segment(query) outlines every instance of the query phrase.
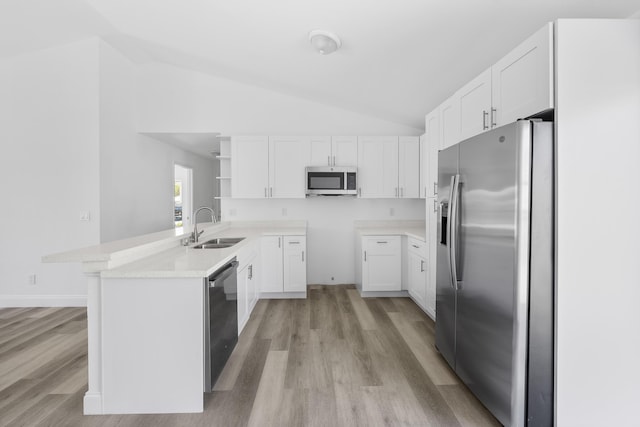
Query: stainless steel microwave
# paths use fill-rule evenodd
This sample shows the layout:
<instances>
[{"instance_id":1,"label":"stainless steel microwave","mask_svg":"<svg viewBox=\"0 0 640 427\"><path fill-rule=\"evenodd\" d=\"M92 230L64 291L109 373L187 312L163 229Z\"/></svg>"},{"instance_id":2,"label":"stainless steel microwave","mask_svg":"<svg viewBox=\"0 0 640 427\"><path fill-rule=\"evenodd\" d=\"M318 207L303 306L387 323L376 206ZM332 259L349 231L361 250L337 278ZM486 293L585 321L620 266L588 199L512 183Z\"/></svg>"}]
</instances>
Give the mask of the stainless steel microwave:
<instances>
[{"instance_id":1,"label":"stainless steel microwave","mask_svg":"<svg viewBox=\"0 0 640 427\"><path fill-rule=\"evenodd\" d=\"M332 167L326 166L321 167L307 167L305 171L306 181L306 196L357 196L357 171L356 167L340 167L336 166Z\"/></svg>"}]
</instances>

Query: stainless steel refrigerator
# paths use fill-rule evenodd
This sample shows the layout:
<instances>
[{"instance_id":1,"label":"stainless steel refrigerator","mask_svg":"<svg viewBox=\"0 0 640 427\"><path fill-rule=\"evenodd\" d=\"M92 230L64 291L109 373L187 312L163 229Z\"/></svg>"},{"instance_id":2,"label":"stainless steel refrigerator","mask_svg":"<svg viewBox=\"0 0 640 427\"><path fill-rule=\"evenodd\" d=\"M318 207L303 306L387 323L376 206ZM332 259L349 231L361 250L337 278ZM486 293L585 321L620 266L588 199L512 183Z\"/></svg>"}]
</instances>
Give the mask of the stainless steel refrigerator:
<instances>
[{"instance_id":1,"label":"stainless steel refrigerator","mask_svg":"<svg viewBox=\"0 0 640 427\"><path fill-rule=\"evenodd\" d=\"M438 163L438 219L436 325L436 347L459 377L500 422L507 426L545 426L553 424L554 285L553 274L554 197L553 172L554 157L553 122L522 120L481 134L439 152Z\"/></svg>"}]
</instances>

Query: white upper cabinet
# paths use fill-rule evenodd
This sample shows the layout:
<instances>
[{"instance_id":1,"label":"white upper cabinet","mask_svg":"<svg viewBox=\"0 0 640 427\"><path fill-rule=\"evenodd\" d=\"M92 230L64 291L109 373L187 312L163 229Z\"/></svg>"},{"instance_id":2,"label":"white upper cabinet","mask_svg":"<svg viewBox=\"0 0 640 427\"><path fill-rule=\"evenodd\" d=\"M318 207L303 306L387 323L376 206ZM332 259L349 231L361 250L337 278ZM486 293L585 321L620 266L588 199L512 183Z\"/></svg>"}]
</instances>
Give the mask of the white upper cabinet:
<instances>
[{"instance_id":1,"label":"white upper cabinet","mask_svg":"<svg viewBox=\"0 0 640 427\"><path fill-rule=\"evenodd\" d=\"M458 93L456 93L444 102L443 102L439 108L440 124L440 149L445 149L459 142L460 140L460 105Z\"/></svg>"},{"instance_id":2,"label":"white upper cabinet","mask_svg":"<svg viewBox=\"0 0 640 427\"><path fill-rule=\"evenodd\" d=\"M269 138L269 197L280 198L305 198L305 168L311 163L311 146L309 137L288 137L274 136Z\"/></svg>"},{"instance_id":3,"label":"white upper cabinet","mask_svg":"<svg viewBox=\"0 0 640 427\"><path fill-rule=\"evenodd\" d=\"M405 198L420 198L420 144L419 137L409 136L401 136L398 141L398 197Z\"/></svg>"},{"instance_id":4,"label":"white upper cabinet","mask_svg":"<svg viewBox=\"0 0 640 427\"><path fill-rule=\"evenodd\" d=\"M460 102L460 135L459 139L463 140L478 134L486 130L490 129L491 123L492 115L491 83L492 79L491 69L489 68L458 91Z\"/></svg>"},{"instance_id":5,"label":"white upper cabinet","mask_svg":"<svg viewBox=\"0 0 640 427\"><path fill-rule=\"evenodd\" d=\"M310 164L307 166L330 166L332 161L332 141L330 136L310 137Z\"/></svg>"},{"instance_id":6,"label":"white upper cabinet","mask_svg":"<svg viewBox=\"0 0 640 427\"><path fill-rule=\"evenodd\" d=\"M232 198L305 198L305 167L309 165L311 156L310 137L288 137L241 136L231 138L231 178Z\"/></svg>"},{"instance_id":7,"label":"white upper cabinet","mask_svg":"<svg viewBox=\"0 0 640 427\"><path fill-rule=\"evenodd\" d=\"M310 141L311 147L311 161L309 166L356 166L358 161L357 150L357 144L358 138L355 136L327 136L323 137L311 137Z\"/></svg>"},{"instance_id":8,"label":"white upper cabinet","mask_svg":"<svg viewBox=\"0 0 640 427\"><path fill-rule=\"evenodd\" d=\"M267 197L269 184L269 150L268 137L264 136L234 136L231 142L231 178L232 197L237 198L263 198Z\"/></svg>"},{"instance_id":9,"label":"white upper cabinet","mask_svg":"<svg viewBox=\"0 0 640 427\"><path fill-rule=\"evenodd\" d=\"M370 137L358 137L358 174L359 196L363 198L398 198L398 137L392 136L386 137L372 136Z\"/></svg>"},{"instance_id":10,"label":"white upper cabinet","mask_svg":"<svg viewBox=\"0 0 640 427\"><path fill-rule=\"evenodd\" d=\"M510 52L498 62L461 88L450 98L440 106L440 149L446 148L460 141L474 136L487 130L538 114L554 107L553 102L554 97L553 78L554 63L553 58L553 24L549 23Z\"/></svg>"},{"instance_id":11,"label":"white upper cabinet","mask_svg":"<svg viewBox=\"0 0 640 427\"><path fill-rule=\"evenodd\" d=\"M426 190L426 197L436 197L437 193L437 179L438 157L438 151L440 147L440 110L437 108L427 115L425 119L426 150L423 156L423 160L426 166Z\"/></svg>"},{"instance_id":12,"label":"white upper cabinet","mask_svg":"<svg viewBox=\"0 0 640 427\"><path fill-rule=\"evenodd\" d=\"M333 166L356 166L358 161L358 136L334 136L331 138L332 144L332 156Z\"/></svg>"},{"instance_id":13,"label":"white upper cabinet","mask_svg":"<svg viewBox=\"0 0 640 427\"><path fill-rule=\"evenodd\" d=\"M514 49L492 67L492 101L496 116L494 121L498 126L512 122L518 119L525 118L554 107L553 72L554 68L553 53L553 24L549 23Z\"/></svg>"}]
</instances>

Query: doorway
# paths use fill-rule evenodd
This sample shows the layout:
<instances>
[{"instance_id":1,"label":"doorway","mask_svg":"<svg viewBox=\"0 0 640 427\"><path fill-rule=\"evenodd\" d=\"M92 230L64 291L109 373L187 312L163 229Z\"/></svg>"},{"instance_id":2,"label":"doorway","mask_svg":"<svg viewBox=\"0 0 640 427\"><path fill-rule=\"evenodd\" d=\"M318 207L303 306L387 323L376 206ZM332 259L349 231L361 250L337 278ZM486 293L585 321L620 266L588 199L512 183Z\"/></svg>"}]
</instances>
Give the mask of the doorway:
<instances>
[{"instance_id":1,"label":"doorway","mask_svg":"<svg viewBox=\"0 0 640 427\"><path fill-rule=\"evenodd\" d=\"M192 226L191 222L193 194L193 184L192 179L193 173L192 169L178 164L174 164L174 224L175 228L188 227Z\"/></svg>"}]
</instances>

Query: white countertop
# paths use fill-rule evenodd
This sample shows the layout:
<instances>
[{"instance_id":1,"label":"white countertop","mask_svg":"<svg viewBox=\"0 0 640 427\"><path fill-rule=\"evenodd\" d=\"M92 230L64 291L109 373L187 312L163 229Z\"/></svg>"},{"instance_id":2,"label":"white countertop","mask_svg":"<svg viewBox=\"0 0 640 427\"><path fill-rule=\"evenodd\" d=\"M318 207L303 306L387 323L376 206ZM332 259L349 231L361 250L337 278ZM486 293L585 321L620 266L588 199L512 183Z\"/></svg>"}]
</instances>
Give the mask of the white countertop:
<instances>
[{"instance_id":1,"label":"white countertop","mask_svg":"<svg viewBox=\"0 0 640 427\"><path fill-rule=\"evenodd\" d=\"M356 221L355 225L356 231L360 236L385 235L404 235L418 239L426 242L426 227L424 221Z\"/></svg>"},{"instance_id":2,"label":"white countertop","mask_svg":"<svg viewBox=\"0 0 640 427\"><path fill-rule=\"evenodd\" d=\"M218 249L195 249L190 246L181 246L180 241L189 235L180 229L163 231L62 253L43 256L43 262L82 262L85 272L99 273L104 278L142 277L153 278L206 277L235 256L245 247L264 235L306 235L306 221L266 221L264 222L230 222L214 224L210 223L199 224L199 228L205 232L199 238L200 243L216 237L244 237L245 239L231 247Z\"/></svg>"}]
</instances>

